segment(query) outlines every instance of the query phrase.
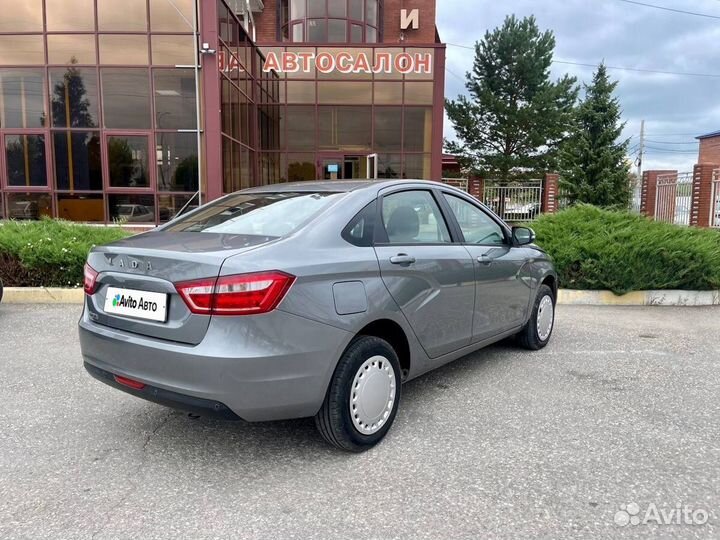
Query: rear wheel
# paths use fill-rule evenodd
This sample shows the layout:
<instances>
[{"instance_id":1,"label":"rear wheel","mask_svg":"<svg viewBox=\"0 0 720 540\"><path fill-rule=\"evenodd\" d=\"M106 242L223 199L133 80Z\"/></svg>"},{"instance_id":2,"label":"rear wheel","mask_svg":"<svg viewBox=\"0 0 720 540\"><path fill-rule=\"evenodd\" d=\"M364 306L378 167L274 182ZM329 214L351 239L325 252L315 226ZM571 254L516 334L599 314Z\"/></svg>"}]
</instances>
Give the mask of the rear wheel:
<instances>
[{"instance_id":1,"label":"rear wheel","mask_svg":"<svg viewBox=\"0 0 720 540\"><path fill-rule=\"evenodd\" d=\"M400 365L394 349L384 340L371 336L360 336L351 343L343 354L337 366L322 406L315 418L316 425L325 440L331 444L346 451L361 452L370 448L376 444L386 435L394 420L400 399L401 389Z\"/></svg>"},{"instance_id":2,"label":"rear wheel","mask_svg":"<svg viewBox=\"0 0 720 540\"><path fill-rule=\"evenodd\" d=\"M554 325L555 305L555 298L551 288L543 284L539 288L529 321L523 329L517 336L520 345L531 350L538 350L546 346L550 339Z\"/></svg>"}]
</instances>

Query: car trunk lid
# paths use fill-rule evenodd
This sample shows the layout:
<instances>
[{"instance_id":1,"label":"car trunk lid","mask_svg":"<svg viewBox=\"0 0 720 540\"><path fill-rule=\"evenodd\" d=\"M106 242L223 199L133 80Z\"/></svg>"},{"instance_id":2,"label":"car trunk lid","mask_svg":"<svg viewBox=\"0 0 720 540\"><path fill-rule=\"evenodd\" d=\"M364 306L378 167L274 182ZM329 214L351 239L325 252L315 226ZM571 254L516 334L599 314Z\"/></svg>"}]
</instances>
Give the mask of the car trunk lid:
<instances>
[{"instance_id":1,"label":"car trunk lid","mask_svg":"<svg viewBox=\"0 0 720 540\"><path fill-rule=\"evenodd\" d=\"M87 303L90 318L98 324L154 338L189 344L197 344L203 339L210 321L210 315L192 314L175 288L174 283L218 276L225 259L254 249L273 240L273 237L189 232L172 233L166 232L150 232L93 249L88 258L88 264L98 273L96 290ZM114 293L118 289L165 295L167 314L164 321L156 321L108 312L105 307L111 287Z\"/></svg>"}]
</instances>

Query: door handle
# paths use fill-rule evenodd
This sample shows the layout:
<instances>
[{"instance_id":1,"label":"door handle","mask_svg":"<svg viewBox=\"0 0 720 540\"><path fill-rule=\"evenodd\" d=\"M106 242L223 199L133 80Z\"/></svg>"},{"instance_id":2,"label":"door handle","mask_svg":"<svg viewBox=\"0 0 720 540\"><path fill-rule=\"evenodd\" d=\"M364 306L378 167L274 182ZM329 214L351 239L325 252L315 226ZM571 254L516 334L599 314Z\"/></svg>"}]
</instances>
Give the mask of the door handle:
<instances>
[{"instance_id":1,"label":"door handle","mask_svg":"<svg viewBox=\"0 0 720 540\"><path fill-rule=\"evenodd\" d=\"M478 262L484 265L488 265L492 264L493 260L494 259L490 258L487 254L481 254L477 259Z\"/></svg>"},{"instance_id":2,"label":"door handle","mask_svg":"<svg viewBox=\"0 0 720 540\"><path fill-rule=\"evenodd\" d=\"M398 255L390 257L390 262L393 264L403 265L407 265L415 263L416 259L412 256L402 253L398 254Z\"/></svg>"}]
</instances>

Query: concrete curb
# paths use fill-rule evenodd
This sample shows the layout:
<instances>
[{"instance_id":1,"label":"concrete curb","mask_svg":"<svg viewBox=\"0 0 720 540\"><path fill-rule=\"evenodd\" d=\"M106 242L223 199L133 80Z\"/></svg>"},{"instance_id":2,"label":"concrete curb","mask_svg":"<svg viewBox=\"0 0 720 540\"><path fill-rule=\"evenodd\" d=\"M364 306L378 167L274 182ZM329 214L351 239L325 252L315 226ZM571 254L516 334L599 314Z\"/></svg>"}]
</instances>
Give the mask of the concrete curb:
<instances>
[{"instance_id":1,"label":"concrete curb","mask_svg":"<svg viewBox=\"0 0 720 540\"><path fill-rule=\"evenodd\" d=\"M15 304L82 304L84 299L84 293L83 289L75 288L25 287L5 287L2 303Z\"/></svg>"},{"instance_id":2,"label":"concrete curb","mask_svg":"<svg viewBox=\"0 0 720 540\"><path fill-rule=\"evenodd\" d=\"M622 295L617 295L610 291L589 291L560 289L557 303L565 305L584 305L641 306L709 306L720 305L720 291L657 290L641 291L635 291Z\"/></svg>"},{"instance_id":3,"label":"concrete curb","mask_svg":"<svg viewBox=\"0 0 720 540\"><path fill-rule=\"evenodd\" d=\"M616 295L609 291L589 291L561 289L559 293L558 303L562 305L617 306L707 306L720 305L720 291L696 291L674 290L648 291L636 291L621 295ZM82 304L84 297L82 289L32 287L5 287L2 303L15 304Z\"/></svg>"}]
</instances>

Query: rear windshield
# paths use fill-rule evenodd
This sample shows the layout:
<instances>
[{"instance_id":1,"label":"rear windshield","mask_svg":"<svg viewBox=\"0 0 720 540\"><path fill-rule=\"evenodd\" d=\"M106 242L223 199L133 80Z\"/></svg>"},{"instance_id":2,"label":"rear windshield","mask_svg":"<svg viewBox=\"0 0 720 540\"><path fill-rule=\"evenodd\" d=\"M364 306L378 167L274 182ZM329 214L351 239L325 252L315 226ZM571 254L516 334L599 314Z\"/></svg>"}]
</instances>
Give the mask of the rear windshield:
<instances>
[{"instance_id":1,"label":"rear windshield","mask_svg":"<svg viewBox=\"0 0 720 540\"><path fill-rule=\"evenodd\" d=\"M235 194L224 197L205 206L196 212L171 222L164 230L174 232L199 232L272 237L282 237L293 232L344 194L340 193L323 192L279 193Z\"/></svg>"}]
</instances>

